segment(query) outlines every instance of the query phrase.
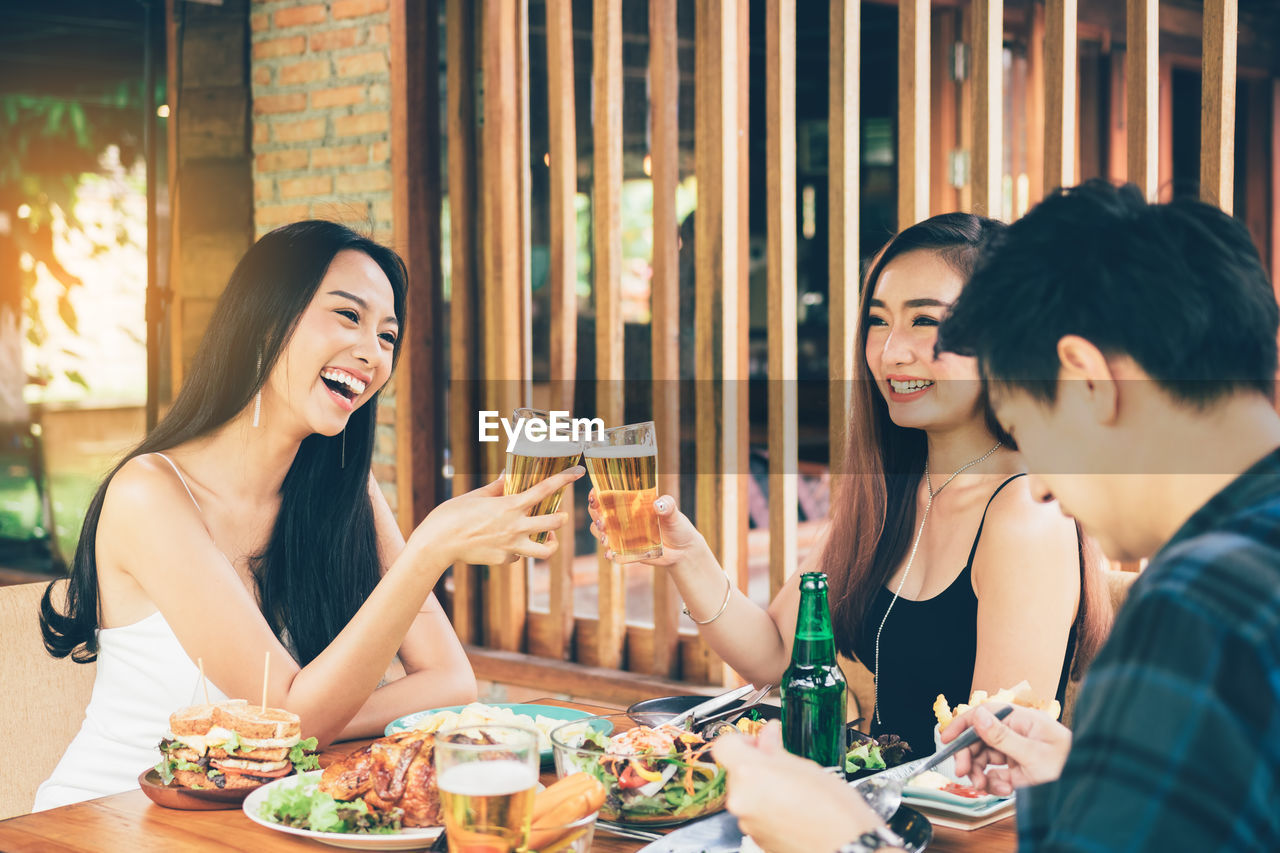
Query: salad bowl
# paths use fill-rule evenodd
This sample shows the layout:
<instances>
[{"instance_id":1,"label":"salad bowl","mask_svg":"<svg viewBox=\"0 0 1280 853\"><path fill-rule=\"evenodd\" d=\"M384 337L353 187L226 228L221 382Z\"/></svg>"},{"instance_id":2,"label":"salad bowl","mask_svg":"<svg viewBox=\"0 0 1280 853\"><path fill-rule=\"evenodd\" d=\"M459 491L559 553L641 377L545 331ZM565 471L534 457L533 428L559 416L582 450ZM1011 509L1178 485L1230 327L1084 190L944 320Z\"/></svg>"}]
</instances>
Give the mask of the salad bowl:
<instances>
[{"instance_id":1,"label":"salad bowl","mask_svg":"<svg viewBox=\"0 0 1280 853\"><path fill-rule=\"evenodd\" d=\"M550 732L558 777L580 772L591 774L605 786L606 798L598 816L602 820L624 825L673 826L723 809L726 795L725 772L711 757L710 742L697 733L666 726L651 727L638 724L625 713L589 717L563 724Z\"/></svg>"}]
</instances>

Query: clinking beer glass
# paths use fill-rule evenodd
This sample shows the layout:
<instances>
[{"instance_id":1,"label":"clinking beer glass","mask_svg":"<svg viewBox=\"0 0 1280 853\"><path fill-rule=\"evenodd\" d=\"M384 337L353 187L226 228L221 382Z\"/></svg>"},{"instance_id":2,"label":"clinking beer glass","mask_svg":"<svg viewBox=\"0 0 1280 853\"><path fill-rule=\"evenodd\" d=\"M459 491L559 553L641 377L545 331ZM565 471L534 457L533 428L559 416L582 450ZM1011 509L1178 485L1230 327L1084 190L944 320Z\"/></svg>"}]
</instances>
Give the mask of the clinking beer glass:
<instances>
[{"instance_id":1,"label":"clinking beer glass","mask_svg":"<svg viewBox=\"0 0 1280 853\"><path fill-rule=\"evenodd\" d=\"M541 421L550 425L550 415L545 411L528 408L517 408L514 413L516 423L521 425L520 434L516 437L514 449L507 453L504 494L509 495L525 491L540 482L577 464L582 450L582 442L558 438L550 435L548 429L546 438L536 441L527 434L523 424L532 421ZM530 510L529 515L536 516L556 513L565 489L561 489L541 501ZM543 531L532 536L535 542L546 543L550 531Z\"/></svg>"},{"instance_id":2,"label":"clinking beer glass","mask_svg":"<svg viewBox=\"0 0 1280 853\"><path fill-rule=\"evenodd\" d=\"M435 740L434 757L448 843L450 853L522 853L527 849L534 799L537 789L540 754L537 732L519 726L480 724L456 728L439 734Z\"/></svg>"},{"instance_id":3,"label":"clinking beer glass","mask_svg":"<svg viewBox=\"0 0 1280 853\"><path fill-rule=\"evenodd\" d=\"M651 559L662 555L658 516L653 504L657 497L657 453L655 427L653 421L606 429L602 440L587 443L583 449L584 460L595 490L605 532L614 562L621 564Z\"/></svg>"}]
</instances>

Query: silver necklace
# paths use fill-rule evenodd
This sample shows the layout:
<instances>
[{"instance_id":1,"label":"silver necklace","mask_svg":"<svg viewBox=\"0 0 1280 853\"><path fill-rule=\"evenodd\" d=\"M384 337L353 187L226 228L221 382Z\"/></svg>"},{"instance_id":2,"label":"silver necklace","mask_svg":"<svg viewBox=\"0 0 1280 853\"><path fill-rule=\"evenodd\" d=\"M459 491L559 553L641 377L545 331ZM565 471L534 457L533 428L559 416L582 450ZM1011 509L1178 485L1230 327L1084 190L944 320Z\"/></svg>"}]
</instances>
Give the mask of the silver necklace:
<instances>
[{"instance_id":1,"label":"silver necklace","mask_svg":"<svg viewBox=\"0 0 1280 853\"><path fill-rule=\"evenodd\" d=\"M874 681L875 721L877 725L881 724L878 699L878 687L880 640L883 628L892 609L898 599L910 571L935 497L941 493L959 474L984 461L1003 445L998 440L995 445L982 455L966 463L954 471L937 490L933 489L929 473L927 458L924 467L924 475L928 492L928 499L904 572L882 619L875 638Z\"/></svg>"}]
</instances>

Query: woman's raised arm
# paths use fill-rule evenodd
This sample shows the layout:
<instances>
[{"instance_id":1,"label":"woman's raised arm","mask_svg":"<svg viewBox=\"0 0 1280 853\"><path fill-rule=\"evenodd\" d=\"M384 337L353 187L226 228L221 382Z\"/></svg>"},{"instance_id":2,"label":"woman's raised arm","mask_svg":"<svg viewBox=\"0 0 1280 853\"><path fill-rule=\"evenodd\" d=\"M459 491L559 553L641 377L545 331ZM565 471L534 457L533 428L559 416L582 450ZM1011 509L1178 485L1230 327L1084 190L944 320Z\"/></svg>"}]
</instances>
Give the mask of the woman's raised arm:
<instances>
[{"instance_id":1,"label":"woman's raised arm","mask_svg":"<svg viewBox=\"0 0 1280 853\"><path fill-rule=\"evenodd\" d=\"M101 577L110 572L130 576L163 613L190 659L204 658L206 675L227 695L255 700L261 696L264 655L271 654L266 703L294 711L302 717L304 732L324 744L333 741L368 699L446 567L459 561L487 564L507 563L519 555L547 557L555 546L531 542L529 534L560 527L564 515L528 517L526 511L545 495L582 476L579 468L564 472L519 495L503 497L501 480L441 504L419 525L360 609L330 645L304 668L297 665L272 632L245 583L215 545L190 499L175 478L162 476L145 464L129 463L119 471L109 486L98 530L97 551Z\"/></svg>"}]
</instances>

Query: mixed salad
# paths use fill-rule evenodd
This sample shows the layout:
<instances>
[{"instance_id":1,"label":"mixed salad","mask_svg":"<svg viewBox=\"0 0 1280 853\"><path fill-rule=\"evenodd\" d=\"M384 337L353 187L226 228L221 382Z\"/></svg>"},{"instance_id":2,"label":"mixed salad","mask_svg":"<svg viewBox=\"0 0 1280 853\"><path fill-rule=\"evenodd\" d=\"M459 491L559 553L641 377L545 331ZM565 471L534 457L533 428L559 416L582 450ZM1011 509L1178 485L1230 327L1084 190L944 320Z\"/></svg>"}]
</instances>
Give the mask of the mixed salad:
<instances>
[{"instance_id":1,"label":"mixed salad","mask_svg":"<svg viewBox=\"0 0 1280 853\"><path fill-rule=\"evenodd\" d=\"M572 748L556 750L562 773L585 772L599 780L608 792L599 813L602 819L630 823L677 823L719 810L724 805L726 774L709 755L710 742L698 733L665 726L656 728L638 726L611 735L585 722L559 735Z\"/></svg>"},{"instance_id":2,"label":"mixed salad","mask_svg":"<svg viewBox=\"0 0 1280 853\"><path fill-rule=\"evenodd\" d=\"M397 808L384 811L370 809L361 797L350 801L339 801L329 794L318 790L315 780L301 780L296 785L277 785L268 792L259 814L268 821L292 827L320 832L389 834L400 830L402 811Z\"/></svg>"},{"instance_id":3,"label":"mixed salad","mask_svg":"<svg viewBox=\"0 0 1280 853\"><path fill-rule=\"evenodd\" d=\"M909 744L897 735L887 734L875 738L855 732L858 742L847 752L845 760L845 772L851 778L860 778L904 763L909 760L911 749Z\"/></svg>"}]
</instances>

